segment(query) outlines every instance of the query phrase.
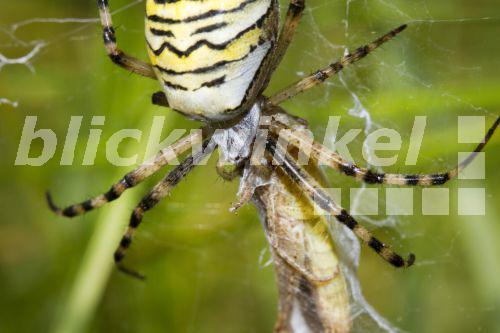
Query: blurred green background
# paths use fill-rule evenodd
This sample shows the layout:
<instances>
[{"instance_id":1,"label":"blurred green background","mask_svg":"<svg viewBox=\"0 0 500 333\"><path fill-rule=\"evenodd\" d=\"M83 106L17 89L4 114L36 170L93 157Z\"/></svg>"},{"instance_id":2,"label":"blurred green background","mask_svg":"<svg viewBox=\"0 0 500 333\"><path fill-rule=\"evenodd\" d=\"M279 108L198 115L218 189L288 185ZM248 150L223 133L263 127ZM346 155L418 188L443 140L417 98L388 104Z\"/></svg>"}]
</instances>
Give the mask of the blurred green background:
<instances>
[{"instance_id":1,"label":"blurred green background","mask_svg":"<svg viewBox=\"0 0 500 333\"><path fill-rule=\"evenodd\" d=\"M39 42L45 46L32 59L33 72L25 65L4 65L0 72L0 97L19 102L17 108L0 103L0 332L271 332L276 315L277 295L263 233L254 207L245 207L236 215L227 212L238 186L220 179L212 167L199 167L171 196L145 217L126 262L149 276L144 284L115 272L111 256L134 205L163 172L107 207L71 221L51 215L44 202L44 190L51 189L58 203L69 204L99 193L132 168L112 166L105 158L105 141L123 127L149 130L154 115L166 115L165 137L173 128L194 128L200 125L173 112L150 105L150 95L160 87L153 81L132 75L114 66L104 55L98 23L72 20L57 23L39 19L56 18L97 19L95 1L25 0L18 2L0 0L0 53L10 59L24 56ZM329 115L342 115L340 132L365 127L365 120L348 114L367 110L374 124L370 131L382 126L397 129L405 143L397 165L384 171L434 172L454 166L458 152L471 150L473 145L457 144L457 116L485 116L488 125L493 122L500 108L500 1L417 0L355 1L308 0L308 8L296 38L267 92L271 92L336 59L347 46L353 48L407 21L411 27L401 36L338 78L285 104L290 112L308 119L317 138L322 141ZM421 216L419 199L415 202L415 215L396 219L395 227L367 225L399 251L417 253L417 265L408 271L393 270L369 250L363 249L359 276L367 299L378 311L398 327L410 332L500 332L500 228L499 187L500 139L498 134L486 150L487 181L460 180L450 184L451 216ZM38 115L37 128L52 128L60 142L55 157L41 167L13 166L25 117ZM142 2L114 16L120 47L145 59ZM486 215L465 217L457 214L457 187L486 187ZM428 116L428 125L417 166L404 166L408 139L415 116ZM73 166L59 165L63 143L71 115L84 116ZM93 115L107 116L95 165L81 166ZM147 134L141 144L129 139L120 148L125 156L144 152ZM333 185L348 189L359 185L330 172ZM357 161L363 164L361 137L349 146ZM110 1L114 10L127 6L131 1ZM39 142L33 145L32 155L41 149ZM347 207L349 198L346 194L342 200Z\"/></svg>"}]
</instances>

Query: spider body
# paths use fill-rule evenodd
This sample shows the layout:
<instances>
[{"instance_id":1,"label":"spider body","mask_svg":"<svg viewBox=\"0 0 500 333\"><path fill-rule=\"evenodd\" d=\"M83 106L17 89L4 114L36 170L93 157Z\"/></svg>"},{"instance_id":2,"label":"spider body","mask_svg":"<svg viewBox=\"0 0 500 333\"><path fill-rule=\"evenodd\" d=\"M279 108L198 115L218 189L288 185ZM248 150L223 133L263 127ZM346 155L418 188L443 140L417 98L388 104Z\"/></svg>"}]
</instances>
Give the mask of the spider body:
<instances>
[{"instance_id":1,"label":"spider body","mask_svg":"<svg viewBox=\"0 0 500 333\"><path fill-rule=\"evenodd\" d=\"M213 121L228 120L248 111L268 80L271 71L266 70L278 33L278 5L276 0L233 0L185 1L166 1L148 0L146 6L146 36L149 56L155 72L162 85L170 107L192 118Z\"/></svg>"},{"instance_id":2,"label":"spider body","mask_svg":"<svg viewBox=\"0 0 500 333\"><path fill-rule=\"evenodd\" d=\"M164 92L153 93L153 103L174 109L192 118L204 120L207 124L200 131L192 133L159 152L152 161L148 161L126 175L105 193L65 208L59 208L47 193L48 204L56 214L68 217L78 216L119 198L124 191L139 184L191 149L193 154L185 158L174 168L145 196L132 212L129 224L114 254L115 261L121 271L139 278L144 276L122 265L126 251L131 246L134 232L140 225L145 214L163 199L201 161L218 148L222 151L223 160L237 166L234 173L228 172L225 178L232 179L241 176L239 198L233 210L251 201L259 208L276 266L280 295L280 316L276 332L289 332L295 310L289 306L298 302L302 310L315 308L315 315L304 318L314 332L344 333L350 331L348 295L345 282L327 230L328 221L312 217L312 206L321 209L347 228L361 241L394 267L403 268L413 265L415 257L412 253L405 259L375 237L323 190L324 183L318 175L318 163L362 182L379 185L440 186L456 177L483 149L500 124L499 116L474 152L456 167L445 172L414 175L380 173L355 165L311 139L304 132L305 121L289 114L278 104L322 83L350 65L360 60L404 30L406 25L394 29L370 43L344 55L341 59L299 80L279 92L267 97L262 94L272 73L282 59L295 33L305 5L305 0L290 0L285 22L278 36L278 5L276 0L147 0L146 34L151 64L130 56L118 48L107 0L97 0L103 29L103 38L108 55L113 62L129 71L160 81ZM302 168L297 161L301 149L311 157L311 164ZM194 149L197 142L202 142L202 150Z\"/></svg>"}]
</instances>

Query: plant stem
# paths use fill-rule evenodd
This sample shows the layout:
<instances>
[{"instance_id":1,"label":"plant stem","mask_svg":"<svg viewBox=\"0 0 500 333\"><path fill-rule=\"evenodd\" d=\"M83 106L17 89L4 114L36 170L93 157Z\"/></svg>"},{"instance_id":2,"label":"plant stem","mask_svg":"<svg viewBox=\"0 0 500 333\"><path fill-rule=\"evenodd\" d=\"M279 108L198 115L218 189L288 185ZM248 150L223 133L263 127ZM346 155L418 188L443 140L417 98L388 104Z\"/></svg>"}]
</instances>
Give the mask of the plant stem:
<instances>
[{"instance_id":1,"label":"plant stem","mask_svg":"<svg viewBox=\"0 0 500 333\"><path fill-rule=\"evenodd\" d=\"M101 212L95 222L96 226L85 253L79 270L75 279L68 298L61 314L57 321L53 332L58 333L73 333L84 332L95 311L99 303L111 273L114 266L112 260L114 251L118 243L125 226L129 212L128 208L134 200L136 196L127 195L110 208Z\"/></svg>"}]
</instances>

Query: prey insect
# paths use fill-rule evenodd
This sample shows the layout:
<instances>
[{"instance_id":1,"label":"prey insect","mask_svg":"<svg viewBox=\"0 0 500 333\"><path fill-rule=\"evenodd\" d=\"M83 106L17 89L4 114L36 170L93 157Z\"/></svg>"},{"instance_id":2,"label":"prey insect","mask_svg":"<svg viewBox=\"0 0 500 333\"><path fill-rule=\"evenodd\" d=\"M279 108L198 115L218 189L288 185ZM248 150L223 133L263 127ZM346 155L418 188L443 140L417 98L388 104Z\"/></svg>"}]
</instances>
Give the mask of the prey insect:
<instances>
[{"instance_id":1,"label":"prey insect","mask_svg":"<svg viewBox=\"0 0 500 333\"><path fill-rule=\"evenodd\" d=\"M453 169L445 172L425 175L382 174L354 165L303 134L306 122L289 114L278 105L322 83L350 65L360 60L403 31L405 24L344 56L339 60L303 78L271 96L264 96L263 92L292 40L305 7L305 0L290 0L285 20L280 31L278 0L146 0L146 37L150 64L119 50L107 0L98 0L105 47L111 61L129 71L159 81L163 91L153 94L153 103L170 108L192 119L204 121L205 127L181 139L159 153L152 162L140 166L126 175L103 194L66 208L59 208L47 193L50 208L59 215L69 217L81 215L117 199L127 190L137 185L201 142L203 147L187 157L145 196L132 212L129 224L114 255L114 260L121 271L142 279L142 275L123 265L127 249L131 246L134 233L141 223L145 214L157 204L208 155L217 148L222 154L216 171L226 180L242 176L238 202L234 210L251 200L259 208L276 266L280 292L280 317L275 330L282 332L291 331L292 303L301 308L315 308L314 314L305 315L305 320L315 331L346 332L350 329L349 304L345 281L324 220L313 217L310 213L314 205L330 214L390 264L396 267L410 267L416 258L412 253L405 259L375 237L325 193L317 164L324 164L345 175L370 184L440 186L455 177L484 147L498 126L500 119L496 120L483 141L469 158ZM296 158L301 147L310 147L312 162L307 166L298 165ZM296 287L309 295L307 300L295 291ZM281 139L289 143L284 147ZM226 164L233 165L229 171Z\"/></svg>"}]
</instances>

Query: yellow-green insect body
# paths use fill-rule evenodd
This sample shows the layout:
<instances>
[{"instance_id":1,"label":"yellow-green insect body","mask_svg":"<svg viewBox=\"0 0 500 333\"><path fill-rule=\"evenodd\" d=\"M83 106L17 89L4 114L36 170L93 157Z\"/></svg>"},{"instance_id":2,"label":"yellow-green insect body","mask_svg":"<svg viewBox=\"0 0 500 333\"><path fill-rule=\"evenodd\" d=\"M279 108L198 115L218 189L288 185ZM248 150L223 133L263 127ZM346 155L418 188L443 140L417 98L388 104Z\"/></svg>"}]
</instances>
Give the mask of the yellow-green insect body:
<instances>
[{"instance_id":1,"label":"yellow-green insect body","mask_svg":"<svg viewBox=\"0 0 500 333\"><path fill-rule=\"evenodd\" d=\"M191 117L212 120L224 120L232 118L241 113L248 111L270 73L262 71L274 46L278 28L278 6L276 0L207 0L201 1L183 0L173 1L147 0L146 35L150 58L157 76L163 86L169 105L174 109Z\"/></svg>"}]
</instances>

